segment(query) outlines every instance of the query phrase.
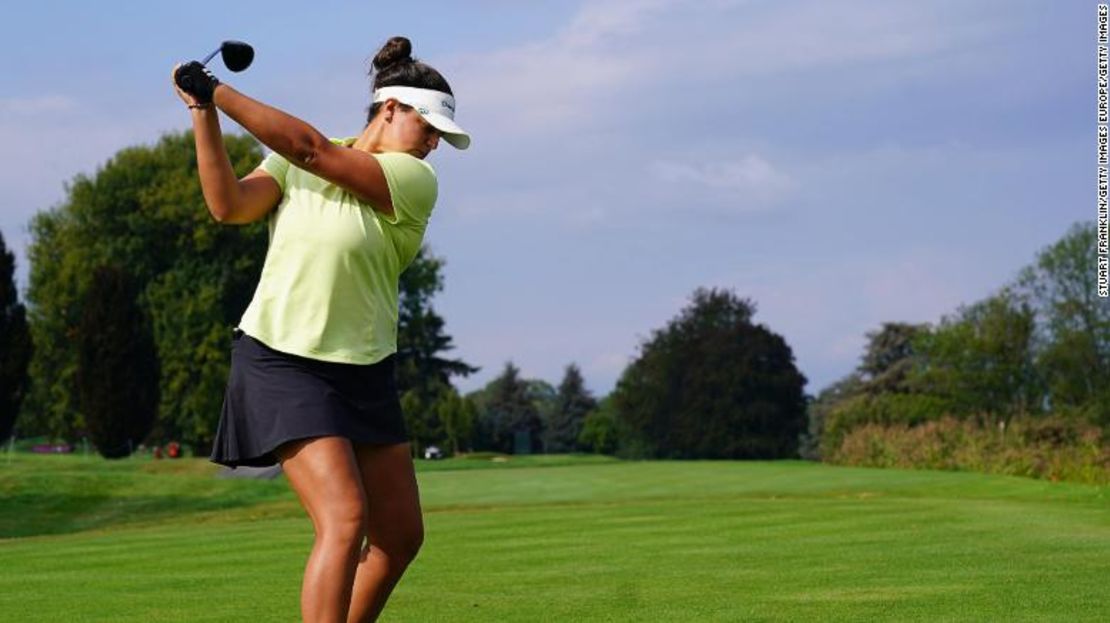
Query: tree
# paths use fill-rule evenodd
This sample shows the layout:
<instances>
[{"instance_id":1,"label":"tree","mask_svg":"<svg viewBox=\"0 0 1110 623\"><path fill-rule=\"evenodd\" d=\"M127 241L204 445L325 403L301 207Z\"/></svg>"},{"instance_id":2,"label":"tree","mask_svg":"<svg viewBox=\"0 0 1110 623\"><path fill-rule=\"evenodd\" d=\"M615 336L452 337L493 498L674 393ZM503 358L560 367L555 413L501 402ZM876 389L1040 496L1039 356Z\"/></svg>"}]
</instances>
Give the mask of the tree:
<instances>
[{"instance_id":1,"label":"tree","mask_svg":"<svg viewBox=\"0 0 1110 623\"><path fill-rule=\"evenodd\" d=\"M453 349L452 338L445 333L445 321L433 308L431 302L433 295L445 288L441 272L446 260L433 254L423 246L400 277L396 376L399 394L409 397L405 417L416 451L429 445L458 443L460 439L453 437L443 416L456 417L450 396L458 394L449 381L454 376L467 376L479 370L461 360L444 358L444 353ZM469 444L469 434L465 441ZM457 420L451 424L459 425Z\"/></svg>"},{"instance_id":2,"label":"tree","mask_svg":"<svg viewBox=\"0 0 1110 623\"><path fill-rule=\"evenodd\" d=\"M28 364L33 350L24 306L19 302L14 278L15 260L14 254L8 250L2 234L0 234L0 442L6 440L12 433L20 406L24 398L28 382Z\"/></svg>"},{"instance_id":3,"label":"tree","mask_svg":"<svg viewBox=\"0 0 1110 623\"><path fill-rule=\"evenodd\" d=\"M809 460L820 460L822 455L822 440L825 435L826 423L833 409L850 398L864 394L866 385L857 370L840 379L822 390L807 406L807 429L800 438L799 453L801 458Z\"/></svg>"},{"instance_id":4,"label":"tree","mask_svg":"<svg viewBox=\"0 0 1110 623\"><path fill-rule=\"evenodd\" d=\"M557 407L557 393L556 388L546 381L541 379L522 379L525 389L525 395L532 405L538 418L538 423L528 428L527 439L527 448L529 453L549 452L545 445L547 432L546 425L550 422ZM524 434L518 431L518 444L523 444L525 440ZM521 448L516 451L522 452ZM519 445L523 449L524 445Z\"/></svg>"},{"instance_id":5,"label":"tree","mask_svg":"<svg viewBox=\"0 0 1110 623\"><path fill-rule=\"evenodd\" d=\"M208 452L218 419L228 370L231 333L253 293L266 251L267 231L265 222L233 228L215 223L205 206L196 171L195 145L191 132L163 136L155 145L124 148L91 176L78 175L67 188L67 197L61 205L35 215L31 225L29 304L32 334L37 345L31 365L31 389L23 412L30 428L44 435L74 439L87 425L77 407L76 384L78 327L91 283L90 267L111 264L126 266L145 316L150 318L161 369L160 405L155 436L184 440L200 452ZM224 143L237 176L252 170L263 156L259 145L251 136L224 135Z\"/></svg>"},{"instance_id":6,"label":"tree","mask_svg":"<svg viewBox=\"0 0 1110 623\"><path fill-rule=\"evenodd\" d=\"M1043 394L1035 368L1032 341L1035 319L1034 312L1006 289L971 306L961 306L955 314L944 317L937 327L885 323L880 331L868 333L869 343L858 370L822 391L809 406L809 429L803 437L803 457L816 458L837 452L845 436L854 428L866 424L914 426L949 415L960 417L984 415L1008 420L1016 415L1038 411Z\"/></svg>"},{"instance_id":7,"label":"tree","mask_svg":"<svg viewBox=\"0 0 1110 623\"><path fill-rule=\"evenodd\" d=\"M472 399L462 397L452 387L450 391L446 392L436 406L437 415L443 424L445 435L452 454L457 455L463 450L471 447L471 440L477 418L477 409Z\"/></svg>"},{"instance_id":8,"label":"tree","mask_svg":"<svg viewBox=\"0 0 1110 623\"><path fill-rule=\"evenodd\" d=\"M1076 408L1086 412L1093 420L1110 425L1110 369L1110 300L1097 297L1097 232L1094 222L1075 223L1060 240L1039 252L1033 264L1022 269L1013 286L1014 290L1035 309L1040 319L1036 338L1038 355L1037 366L1047 386L1048 400L1052 408Z\"/></svg>"},{"instance_id":9,"label":"tree","mask_svg":"<svg viewBox=\"0 0 1110 623\"><path fill-rule=\"evenodd\" d=\"M422 394L414 390L409 390L401 394L401 409L405 422L405 427L412 442L413 455L418 456L429 445L436 443L443 438L443 425L438 418L434 402L426 402Z\"/></svg>"},{"instance_id":10,"label":"tree","mask_svg":"<svg viewBox=\"0 0 1110 623\"><path fill-rule=\"evenodd\" d=\"M613 398L620 419L634 437L622 439L622 454L666 458L780 458L796 455L800 433L805 426L804 376L797 370L791 350L782 338L762 325L752 324L755 304L730 292L699 288L680 315L642 344L639 357L623 371Z\"/></svg>"},{"instance_id":11,"label":"tree","mask_svg":"<svg viewBox=\"0 0 1110 623\"><path fill-rule=\"evenodd\" d=\"M31 362L31 385L21 418L21 430L73 440L86 428L75 395L77 327L90 283L89 267L114 262L127 267L139 293L139 303L151 322L161 368L160 406L153 436L161 440L176 439L191 445L199 453L208 453L215 433L228 374L231 332L252 298L265 257L268 237L266 221L236 227L217 224L207 211L196 172L195 143L191 132L163 136L155 145L122 149L92 176L78 175L67 188L67 199L57 207L37 214L32 222L30 286L28 292L30 326L37 347ZM443 287L439 273L444 261L421 252L400 279L398 384L402 394L416 387L424 404L431 404L449 376L475 370L460 362L442 358L441 351L450 349L450 338L443 333L444 322L430 307L431 296ZM244 176L262 159L262 148L252 136L224 135L224 143L237 176Z\"/></svg>"},{"instance_id":12,"label":"tree","mask_svg":"<svg viewBox=\"0 0 1110 623\"><path fill-rule=\"evenodd\" d=\"M597 402L585 387L579 368L572 362L566 367L563 379L559 386L553 410L545 421L544 440L545 452L552 453L574 452L580 449L579 439L587 414L597 408Z\"/></svg>"},{"instance_id":13,"label":"tree","mask_svg":"<svg viewBox=\"0 0 1110 623\"><path fill-rule=\"evenodd\" d=\"M520 378L519 370L510 360L500 376L490 382L480 399L479 433L483 448L507 453L520 452L532 453L540 449L542 422L536 400L537 390L543 389Z\"/></svg>"},{"instance_id":14,"label":"tree","mask_svg":"<svg viewBox=\"0 0 1110 623\"><path fill-rule=\"evenodd\" d=\"M444 259L433 255L423 246L400 278L399 291L397 377L399 392L417 391L423 401L431 405L444 386L450 386L452 376L467 376L479 370L461 360L444 358L443 354L453 349L452 338L444 332L445 322L432 307L431 298L444 287L441 271L445 263Z\"/></svg>"},{"instance_id":15,"label":"tree","mask_svg":"<svg viewBox=\"0 0 1110 623\"><path fill-rule=\"evenodd\" d=\"M138 291L129 275L121 269L105 266L94 270L78 328L77 341L78 360L77 380L80 409L84 415L90 437L100 453L107 458L127 457L150 431L156 414L158 402L158 361L149 325L137 301Z\"/></svg>"},{"instance_id":16,"label":"tree","mask_svg":"<svg viewBox=\"0 0 1110 623\"><path fill-rule=\"evenodd\" d=\"M866 333L868 342L861 362L857 369L867 391L871 393L896 392L906 393L910 391L909 378L920 361L920 357L914 346L915 341L928 332L928 326L896 322L884 322L879 330Z\"/></svg>"},{"instance_id":17,"label":"tree","mask_svg":"<svg viewBox=\"0 0 1110 623\"><path fill-rule=\"evenodd\" d=\"M1023 301L1006 288L995 295L969 306L961 307L954 316L944 318L937 328L920 336L914 347L923 355L924 364L912 382L919 391L942 398L955 410L954 416L984 413L997 415L1007 420L1016 415L1040 411L1044 395L1035 365L1033 341L1035 326L1035 312Z\"/></svg>"},{"instance_id":18,"label":"tree","mask_svg":"<svg viewBox=\"0 0 1110 623\"><path fill-rule=\"evenodd\" d=\"M808 428L802 436L799 453L803 459L816 460L836 451L844 437L854 427L867 423L890 424L894 423L915 424L941 417L951 411L951 401L928 393L920 372L927 367L921 344L930 334L932 328L928 324L917 325L895 322L884 322L880 328L866 333L867 343L860 363L854 371L822 390L808 405Z\"/></svg>"},{"instance_id":19,"label":"tree","mask_svg":"<svg viewBox=\"0 0 1110 623\"><path fill-rule=\"evenodd\" d=\"M577 441L578 447L585 451L600 454L612 454L616 452L618 447L619 432L617 416L610 395L601 401L597 407L586 415Z\"/></svg>"},{"instance_id":20,"label":"tree","mask_svg":"<svg viewBox=\"0 0 1110 623\"><path fill-rule=\"evenodd\" d=\"M844 435L862 424L919 424L951 415L958 417L984 416L1005 422L1024 414L1041 416L1048 408L1066 414L1076 414L1110 426L1110 385L1104 381L1110 371L1110 302L1096 297L1096 234L1093 222L1074 225L1063 238L1039 253L1034 264L1023 269L1016 280L983 300L957 309L934 326L885 323L879 331L868 333L869 342L858 370L825 391L810 405L810 429L802 441L807 458L838 450Z\"/></svg>"},{"instance_id":21,"label":"tree","mask_svg":"<svg viewBox=\"0 0 1110 623\"><path fill-rule=\"evenodd\" d=\"M859 364L854 371L825 388L807 406L808 426L800 441L799 455L804 459L819 460L830 444L839 444L846 427L856 424L862 418L879 417L883 422L896 416L885 413L891 409L901 410L902 414L920 414L923 407L938 404L934 401L921 402L912 397L918 393L914 383L915 375L922 364L922 357L916 345L930 329L928 325L897 322L884 322L879 329L865 333L867 343ZM913 409L905 409L907 404L913 404Z\"/></svg>"}]
</instances>

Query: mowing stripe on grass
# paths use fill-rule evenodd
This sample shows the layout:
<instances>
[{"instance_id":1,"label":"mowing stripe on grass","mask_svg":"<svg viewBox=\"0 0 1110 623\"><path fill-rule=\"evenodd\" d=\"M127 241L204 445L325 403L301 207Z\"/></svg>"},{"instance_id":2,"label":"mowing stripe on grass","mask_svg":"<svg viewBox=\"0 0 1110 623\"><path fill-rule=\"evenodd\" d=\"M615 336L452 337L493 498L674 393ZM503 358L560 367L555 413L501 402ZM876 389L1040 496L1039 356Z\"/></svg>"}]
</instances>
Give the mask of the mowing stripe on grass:
<instances>
[{"instance_id":1,"label":"mowing stripe on grass","mask_svg":"<svg viewBox=\"0 0 1110 623\"><path fill-rule=\"evenodd\" d=\"M1105 488L976 474L843 468L797 462L643 462L514 469L420 470L419 477L427 527L425 546L394 595L382 621L872 620L1098 620L1110 596L1110 507ZM188 505L179 513L152 508L154 519L144 523L108 523L93 531L0 540L0 611L14 620L164 621L297 620L300 577L311 542L311 526L284 483L212 484L212 476L184 471L159 475L170 489L209 491L216 506ZM113 499L111 486L98 492Z\"/></svg>"}]
</instances>

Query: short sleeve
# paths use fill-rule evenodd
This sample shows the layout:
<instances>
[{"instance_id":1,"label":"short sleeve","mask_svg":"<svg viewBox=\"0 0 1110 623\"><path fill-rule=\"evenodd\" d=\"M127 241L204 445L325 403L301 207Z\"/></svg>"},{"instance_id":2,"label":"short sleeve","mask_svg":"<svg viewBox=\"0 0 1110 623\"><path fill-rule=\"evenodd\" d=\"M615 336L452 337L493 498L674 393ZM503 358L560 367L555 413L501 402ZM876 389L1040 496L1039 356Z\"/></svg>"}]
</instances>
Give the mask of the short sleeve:
<instances>
[{"instance_id":1,"label":"short sleeve","mask_svg":"<svg viewBox=\"0 0 1110 623\"><path fill-rule=\"evenodd\" d=\"M389 189L394 211L393 217L380 215L384 221L394 225L423 230L426 226L437 199L438 189L437 177L429 164L409 154L400 152L388 152L373 154L382 167Z\"/></svg>"},{"instance_id":2,"label":"short sleeve","mask_svg":"<svg viewBox=\"0 0 1110 623\"><path fill-rule=\"evenodd\" d=\"M258 168L262 169L275 179L284 194L286 189L286 179L290 166L289 160L275 152L266 156Z\"/></svg>"}]
</instances>

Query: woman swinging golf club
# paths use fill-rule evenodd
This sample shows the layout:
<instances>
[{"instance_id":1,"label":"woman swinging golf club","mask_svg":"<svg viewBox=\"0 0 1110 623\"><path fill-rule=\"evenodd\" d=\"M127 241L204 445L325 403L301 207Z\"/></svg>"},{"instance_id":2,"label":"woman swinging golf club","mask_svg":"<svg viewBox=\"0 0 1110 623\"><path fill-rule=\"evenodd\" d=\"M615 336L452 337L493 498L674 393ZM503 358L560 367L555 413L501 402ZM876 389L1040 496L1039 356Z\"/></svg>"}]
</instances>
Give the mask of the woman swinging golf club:
<instances>
[{"instance_id":1,"label":"woman swinging golf club","mask_svg":"<svg viewBox=\"0 0 1110 623\"><path fill-rule=\"evenodd\" d=\"M199 177L209 212L222 224L243 224L269 216L269 246L258 286L233 338L230 376L211 460L227 466L280 464L315 527L315 540L302 583L301 606L304 621L373 621L423 541L423 525L415 476L394 378L399 276L418 252L437 194L436 175L424 159L442 139L463 150L470 138L454 121L454 99L448 83L435 69L412 58L409 39L394 36L373 59L373 96L366 126L357 137L330 140L304 122L223 85L196 60L174 68L175 89L190 110L194 127ZM222 142L217 108L274 151L246 177L237 180Z\"/></svg>"}]
</instances>

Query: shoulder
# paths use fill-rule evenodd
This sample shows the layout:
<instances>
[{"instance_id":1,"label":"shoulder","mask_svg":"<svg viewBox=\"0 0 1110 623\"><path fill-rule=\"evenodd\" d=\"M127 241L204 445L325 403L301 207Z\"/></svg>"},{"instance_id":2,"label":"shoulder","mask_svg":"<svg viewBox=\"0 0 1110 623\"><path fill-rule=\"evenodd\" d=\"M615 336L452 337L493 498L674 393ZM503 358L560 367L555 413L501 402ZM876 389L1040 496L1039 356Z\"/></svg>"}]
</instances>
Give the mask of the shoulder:
<instances>
[{"instance_id":1,"label":"shoulder","mask_svg":"<svg viewBox=\"0 0 1110 623\"><path fill-rule=\"evenodd\" d=\"M438 182L434 169L425 161L403 152L385 152L372 154L382 168L395 203L398 198L424 204L434 204L438 193Z\"/></svg>"},{"instance_id":2,"label":"shoulder","mask_svg":"<svg viewBox=\"0 0 1110 623\"><path fill-rule=\"evenodd\" d=\"M402 152L384 152L372 154L378 161L382 167L404 172L405 174L425 177L436 178L436 174L434 168L427 162L408 153Z\"/></svg>"},{"instance_id":3,"label":"shoulder","mask_svg":"<svg viewBox=\"0 0 1110 623\"><path fill-rule=\"evenodd\" d=\"M371 154L379 163L383 167L410 175L414 175L436 179L436 173L431 164L406 152L381 152ZM358 137L347 137L343 138L329 137L329 141L334 144L346 147L350 146L356 141Z\"/></svg>"}]
</instances>

